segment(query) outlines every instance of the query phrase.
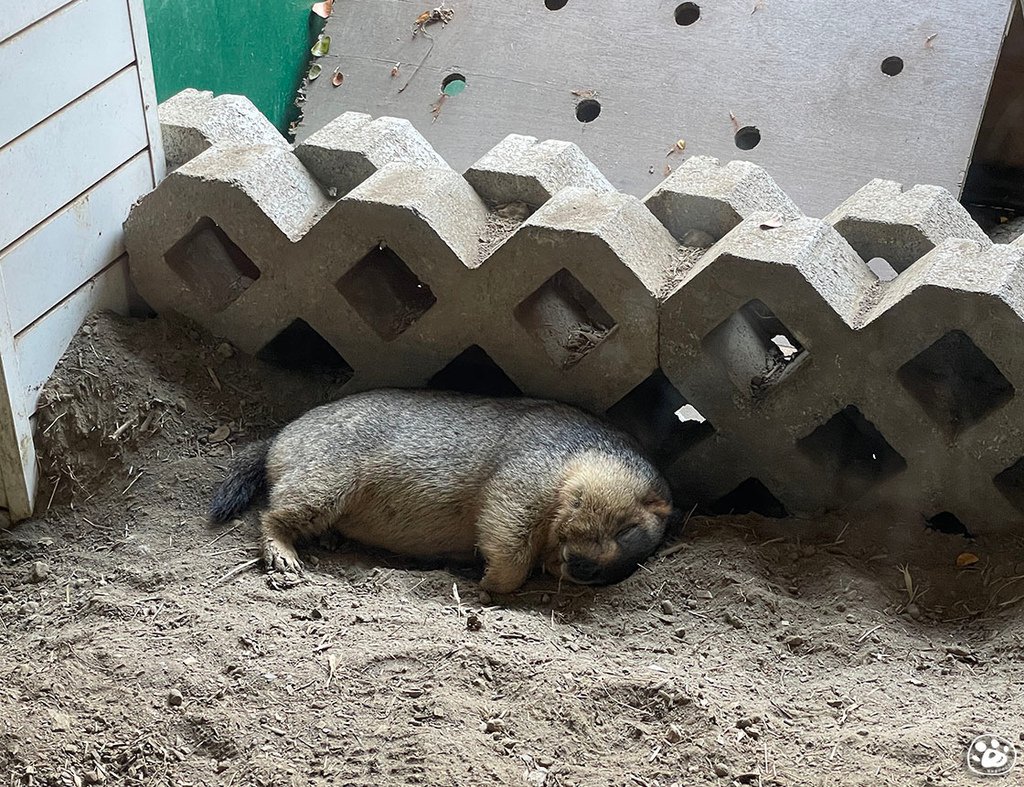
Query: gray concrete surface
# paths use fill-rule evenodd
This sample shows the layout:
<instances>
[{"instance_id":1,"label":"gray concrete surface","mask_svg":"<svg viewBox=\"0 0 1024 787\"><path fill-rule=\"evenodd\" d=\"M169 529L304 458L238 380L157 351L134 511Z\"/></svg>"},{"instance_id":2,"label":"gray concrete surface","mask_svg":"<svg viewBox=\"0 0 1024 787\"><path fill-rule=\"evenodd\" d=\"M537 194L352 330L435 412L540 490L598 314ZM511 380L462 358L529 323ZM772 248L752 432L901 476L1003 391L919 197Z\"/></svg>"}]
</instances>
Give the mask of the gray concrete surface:
<instances>
[{"instance_id":1,"label":"gray concrete surface","mask_svg":"<svg viewBox=\"0 0 1024 787\"><path fill-rule=\"evenodd\" d=\"M126 224L131 273L140 292L157 311L177 310L249 352L326 346L352 391L384 385L422 386L439 377L467 388L555 397L603 413L633 428L664 464L681 500L717 509L812 514L826 509L891 506L929 517L948 510L976 532L1024 526L1024 427L1022 328L1024 313L1024 241L994 246L946 191L874 180L821 220L804 217L761 167L700 157L687 159L643 200L609 189L599 172L573 145L508 136L463 176L438 159L407 124L350 115L321 140L310 139L297 154L278 145L214 138L137 205ZM882 281L867 263L876 256L892 263L894 279Z\"/></svg>"}]
</instances>

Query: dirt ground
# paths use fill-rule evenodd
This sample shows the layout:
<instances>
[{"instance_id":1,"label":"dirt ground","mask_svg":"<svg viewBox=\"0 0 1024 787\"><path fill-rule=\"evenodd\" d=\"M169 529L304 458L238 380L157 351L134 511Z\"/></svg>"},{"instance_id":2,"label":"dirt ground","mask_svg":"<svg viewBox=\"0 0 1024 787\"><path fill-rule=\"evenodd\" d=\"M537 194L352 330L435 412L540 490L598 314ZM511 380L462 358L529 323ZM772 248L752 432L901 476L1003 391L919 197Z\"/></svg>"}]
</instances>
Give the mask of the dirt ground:
<instances>
[{"instance_id":1,"label":"dirt ground","mask_svg":"<svg viewBox=\"0 0 1024 787\"><path fill-rule=\"evenodd\" d=\"M969 741L986 731L1023 741L1024 543L936 534L914 519L871 522L834 516L816 523L746 517L693 518L643 570L621 585L596 591L534 579L515 596L487 601L467 574L417 568L341 545L311 545L308 582L284 589L255 567L255 516L214 531L204 521L205 504L234 450L336 392L336 381L276 371L182 324L97 316L78 335L47 390L38 422L45 474L40 516L0 535L0 787L11 785L665 785L910 785L975 783L963 764ZM967 550L981 559L959 569L956 557ZM1023 765L998 783L1024 783Z\"/></svg>"}]
</instances>

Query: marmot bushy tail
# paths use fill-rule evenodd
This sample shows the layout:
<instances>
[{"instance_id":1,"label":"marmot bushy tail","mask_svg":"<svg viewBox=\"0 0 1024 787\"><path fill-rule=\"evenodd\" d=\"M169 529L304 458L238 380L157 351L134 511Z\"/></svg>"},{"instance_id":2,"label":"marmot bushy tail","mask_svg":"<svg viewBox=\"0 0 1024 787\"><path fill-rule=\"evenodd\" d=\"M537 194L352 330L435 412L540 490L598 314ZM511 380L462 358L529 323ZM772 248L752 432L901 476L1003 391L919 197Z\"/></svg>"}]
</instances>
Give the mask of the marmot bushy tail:
<instances>
[{"instance_id":1,"label":"marmot bushy tail","mask_svg":"<svg viewBox=\"0 0 1024 787\"><path fill-rule=\"evenodd\" d=\"M265 440L251 445L235 459L228 475L215 492L209 506L209 520L214 523L224 523L235 517L246 509L267 488L266 469L266 462L271 440Z\"/></svg>"}]
</instances>

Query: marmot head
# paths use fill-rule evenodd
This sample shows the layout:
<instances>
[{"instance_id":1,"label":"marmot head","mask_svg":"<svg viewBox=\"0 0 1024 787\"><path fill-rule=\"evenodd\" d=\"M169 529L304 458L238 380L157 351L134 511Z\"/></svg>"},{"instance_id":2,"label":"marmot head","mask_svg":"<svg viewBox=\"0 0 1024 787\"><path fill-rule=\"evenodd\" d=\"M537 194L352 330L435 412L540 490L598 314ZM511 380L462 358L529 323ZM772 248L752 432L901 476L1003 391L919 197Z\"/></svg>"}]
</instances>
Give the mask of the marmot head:
<instances>
[{"instance_id":1,"label":"marmot head","mask_svg":"<svg viewBox=\"0 0 1024 787\"><path fill-rule=\"evenodd\" d=\"M560 486L544 552L544 567L550 574L581 584L604 585L618 582L630 576L654 551L663 538L667 521L673 510L667 486L652 467L646 474L644 468L601 452L590 452L578 458L567 468Z\"/></svg>"}]
</instances>

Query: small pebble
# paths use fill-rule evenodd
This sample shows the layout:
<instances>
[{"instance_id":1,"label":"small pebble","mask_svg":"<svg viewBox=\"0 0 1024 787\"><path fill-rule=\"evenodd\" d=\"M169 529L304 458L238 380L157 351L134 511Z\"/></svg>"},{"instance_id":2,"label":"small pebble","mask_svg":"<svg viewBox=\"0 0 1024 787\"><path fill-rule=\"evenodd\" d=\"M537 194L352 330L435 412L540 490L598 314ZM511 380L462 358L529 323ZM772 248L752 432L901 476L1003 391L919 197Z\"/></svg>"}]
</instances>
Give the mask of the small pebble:
<instances>
[{"instance_id":1,"label":"small pebble","mask_svg":"<svg viewBox=\"0 0 1024 787\"><path fill-rule=\"evenodd\" d=\"M220 343L216 349L217 354L223 358L227 359L232 357L234 354L234 348L227 342Z\"/></svg>"},{"instance_id":2,"label":"small pebble","mask_svg":"<svg viewBox=\"0 0 1024 787\"><path fill-rule=\"evenodd\" d=\"M546 604L550 603L551 598L549 594L546 593L541 596L541 602L542 604Z\"/></svg>"},{"instance_id":3,"label":"small pebble","mask_svg":"<svg viewBox=\"0 0 1024 787\"><path fill-rule=\"evenodd\" d=\"M721 764L715 764L713 768L715 775L720 778L726 778L729 774L728 768Z\"/></svg>"},{"instance_id":4,"label":"small pebble","mask_svg":"<svg viewBox=\"0 0 1024 787\"><path fill-rule=\"evenodd\" d=\"M478 600L481 605L489 605L492 603L492 599L489 593L485 591L481 590L478 595Z\"/></svg>"},{"instance_id":5,"label":"small pebble","mask_svg":"<svg viewBox=\"0 0 1024 787\"><path fill-rule=\"evenodd\" d=\"M854 615L850 614L847 614L845 620L849 623L855 623L856 619Z\"/></svg>"},{"instance_id":6,"label":"small pebble","mask_svg":"<svg viewBox=\"0 0 1024 787\"><path fill-rule=\"evenodd\" d=\"M91 770L83 773L82 778L85 784L95 785L102 784L106 781L104 774L97 770Z\"/></svg>"},{"instance_id":7,"label":"small pebble","mask_svg":"<svg viewBox=\"0 0 1024 787\"><path fill-rule=\"evenodd\" d=\"M181 706L183 702L183 695L178 689L171 689L168 695L167 700L168 704L173 707Z\"/></svg>"},{"instance_id":8,"label":"small pebble","mask_svg":"<svg viewBox=\"0 0 1024 787\"><path fill-rule=\"evenodd\" d=\"M663 600L660 605L662 613L666 615L671 615L675 614L675 608L671 601L667 600Z\"/></svg>"},{"instance_id":9,"label":"small pebble","mask_svg":"<svg viewBox=\"0 0 1024 787\"><path fill-rule=\"evenodd\" d=\"M737 617L730 612L726 611L723 616L724 621L735 628L740 629L744 628L746 624L743 620Z\"/></svg>"},{"instance_id":10,"label":"small pebble","mask_svg":"<svg viewBox=\"0 0 1024 787\"><path fill-rule=\"evenodd\" d=\"M919 607L915 603L911 603L906 606L905 612L911 617L916 620L921 620L921 611Z\"/></svg>"},{"instance_id":11,"label":"small pebble","mask_svg":"<svg viewBox=\"0 0 1024 787\"><path fill-rule=\"evenodd\" d=\"M32 583L40 583L47 579L50 573L49 567L47 563L41 561L37 561L32 564L28 576L28 581Z\"/></svg>"},{"instance_id":12,"label":"small pebble","mask_svg":"<svg viewBox=\"0 0 1024 787\"><path fill-rule=\"evenodd\" d=\"M836 605L836 610L841 613L846 611L847 608L845 604L841 603L840 603Z\"/></svg>"},{"instance_id":13,"label":"small pebble","mask_svg":"<svg viewBox=\"0 0 1024 787\"><path fill-rule=\"evenodd\" d=\"M483 629L483 622L477 614L473 613L469 613L466 619L466 623L468 631L479 631Z\"/></svg>"},{"instance_id":14,"label":"small pebble","mask_svg":"<svg viewBox=\"0 0 1024 787\"><path fill-rule=\"evenodd\" d=\"M678 743L683 740L683 734L680 728L673 723L669 728L666 738L670 743Z\"/></svg>"},{"instance_id":15,"label":"small pebble","mask_svg":"<svg viewBox=\"0 0 1024 787\"><path fill-rule=\"evenodd\" d=\"M216 773L222 773L228 770L230 763L226 760L221 760L216 763L215 770Z\"/></svg>"},{"instance_id":16,"label":"small pebble","mask_svg":"<svg viewBox=\"0 0 1024 787\"><path fill-rule=\"evenodd\" d=\"M550 757L546 756L539 756L536 761L538 765L545 768L549 768L554 765L554 759Z\"/></svg>"},{"instance_id":17,"label":"small pebble","mask_svg":"<svg viewBox=\"0 0 1024 787\"><path fill-rule=\"evenodd\" d=\"M798 648L805 644L804 638L798 635L794 635L786 638L783 642L788 646L794 648Z\"/></svg>"},{"instance_id":18,"label":"small pebble","mask_svg":"<svg viewBox=\"0 0 1024 787\"><path fill-rule=\"evenodd\" d=\"M680 640L685 639L687 633L685 628L681 627L674 630L673 636Z\"/></svg>"}]
</instances>

